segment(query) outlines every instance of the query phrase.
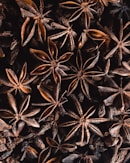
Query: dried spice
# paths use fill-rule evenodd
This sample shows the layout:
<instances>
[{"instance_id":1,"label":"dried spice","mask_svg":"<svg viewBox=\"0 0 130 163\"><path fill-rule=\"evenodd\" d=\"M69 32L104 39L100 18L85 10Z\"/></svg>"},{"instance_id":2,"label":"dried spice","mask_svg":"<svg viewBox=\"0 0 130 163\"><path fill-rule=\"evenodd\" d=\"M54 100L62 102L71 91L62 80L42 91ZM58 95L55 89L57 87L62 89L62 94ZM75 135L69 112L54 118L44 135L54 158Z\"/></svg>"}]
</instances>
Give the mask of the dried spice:
<instances>
[{"instance_id":1,"label":"dried spice","mask_svg":"<svg viewBox=\"0 0 130 163\"><path fill-rule=\"evenodd\" d=\"M71 83L69 84L68 89L68 93L69 95L74 92L74 91L77 87L79 82L81 89L84 94L85 95L89 98L90 98L89 89L89 84L93 84L94 83L92 79L92 77L95 77L95 80L97 76L98 77L103 76L103 73L98 71L94 70L94 67L98 61L99 57L99 54L96 55L98 56L91 57L83 63L82 57L80 53L79 52L79 57L77 53L76 60L76 66L75 68L72 64L72 66L70 66L70 70L71 70L75 73L73 74L68 74L68 75L65 79L65 80L72 79L73 79Z\"/></svg>"},{"instance_id":2,"label":"dried spice","mask_svg":"<svg viewBox=\"0 0 130 163\"><path fill-rule=\"evenodd\" d=\"M65 65L63 63L68 61L73 54L72 52L67 52L62 55L63 56L58 57L58 49L57 47L52 41L48 40L48 49L49 55L45 52L41 50L33 49L31 47L30 52L35 55L35 57L43 62L44 63L40 65L34 69L31 73L33 75L44 75L42 80L44 80L49 76L52 74L55 82L58 83L60 82L61 84L61 76L64 76L68 75L64 72L70 69Z\"/></svg>"},{"instance_id":3,"label":"dried spice","mask_svg":"<svg viewBox=\"0 0 130 163\"><path fill-rule=\"evenodd\" d=\"M15 91L15 95L19 90L19 92L23 92L23 93L27 94L31 92L31 87L29 86L29 82L30 83L36 78L35 76L30 79L27 78L27 63L25 63L22 68L19 78L18 80L18 78L14 71L10 69L6 69L6 74L8 78L8 81L2 80L1 78L1 84L12 88L9 88L9 89L5 91L0 91L3 93L10 93L14 91Z\"/></svg>"},{"instance_id":4,"label":"dried spice","mask_svg":"<svg viewBox=\"0 0 130 163\"><path fill-rule=\"evenodd\" d=\"M53 1L45 0L0 0L0 97L0 163L77 163L130 163L130 5L128 0L57 0Z\"/></svg>"},{"instance_id":5,"label":"dried spice","mask_svg":"<svg viewBox=\"0 0 130 163\"><path fill-rule=\"evenodd\" d=\"M76 33L72 28L69 22L69 20L61 18L63 19L61 20L63 24L62 26L61 23L59 24L55 22L52 23L53 28L62 30L61 32L54 34L49 37L51 40L56 40L62 37L64 37L62 44L61 43L60 48L62 48L64 46L68 39L69 39L70 44L70 48L72 52L75 48L75 38L77 34Z\"/></svg>"},{"instance_id":6,"label":"dried spice","mask_svg":"<svg viewBox=\"0 0 130 163\"><path fill-rule=\"evenodd\" d=\"M71 95L74 101L75 101L77 112L78 110L78 114L74 113L76 112L68 111L67 113L68 115L74 119L75 119L75 120L67 122L64 123L59 126L64 127L66 127L73 126L71 130L67 135L65 139L66 141L70 139L75 134L80 127L81 129L81 140L78 142L75 143L81 146L84 146L84 144L88 144L89 143L90 135L90 131L88 130L91 130L98 135L102 137L103 135L101 131L100 130L99 128L94 125L93 124L93 123L96 124L108 121L108 119L106 118L91 118L89 117L93 116L96 110L95 111L94 106L89 107L85 113L83 113L83 110L79 102L78 100L77 102L77 98L73 95ZM86 143L84 139L84 138L86 134L87 138Z\"/></svg>"},{"instance_id":7,"label":"dried spice","mask_svg":"<svg viewBox=\"0 0 130 163\"><path fill-rule=\"evenodd\" d=\"M97 4L93 1L89 0L85 1L84 0L80 0L76 2L72 1L68 1L60 3L60 4L63 8L77 10L70 16L69 20L70 18L70 22L76 21L78 19L83 15L84 17L84 25L86 29L89 28L91 19L95 17L94 16L93 14L96 14L96 9L95 11L94 6Z\"/></svg>"},{"instance_id":8,"label":"dried spice","mask_svg":"<svg viewBox=\"0 0 130 163\"><path fill-rule=\"evenodd\" d=\"M112 40L114 40L116 42L116 46L105 56L105 59L107 59L111 57L115 54L117 53L119 56L118 61L119 59L119 63L122 61L124 53L125 54L130 54L130 52L128 48L126 48L130 46L129 42L130 43L129 41L130 33L126 34L126 36L124 36L124 30L129 26L130 22L128 21L124 26L123 28L123 23L121 18L120 24L119 39L111 32L109 30L108 32Z\"/></svg>"}]
</instances>

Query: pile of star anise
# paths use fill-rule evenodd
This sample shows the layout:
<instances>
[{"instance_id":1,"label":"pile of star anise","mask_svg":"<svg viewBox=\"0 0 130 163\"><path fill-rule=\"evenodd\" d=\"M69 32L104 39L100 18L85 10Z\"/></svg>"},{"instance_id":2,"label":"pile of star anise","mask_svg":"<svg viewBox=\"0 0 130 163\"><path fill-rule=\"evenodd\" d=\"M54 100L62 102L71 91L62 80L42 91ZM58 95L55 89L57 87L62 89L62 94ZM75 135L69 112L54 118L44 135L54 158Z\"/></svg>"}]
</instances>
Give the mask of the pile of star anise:
<instances>
[{"instance_id":1,"label":"pile of star anise","mask_svg":"<svg viewBox=\"0 0 130 163\"><path fill-rule=\"evenodd\" d=\"M129 0L0 0L0 163L99 163L128 163L130 160L130 4Z\"/></svg>"}]
</instances>

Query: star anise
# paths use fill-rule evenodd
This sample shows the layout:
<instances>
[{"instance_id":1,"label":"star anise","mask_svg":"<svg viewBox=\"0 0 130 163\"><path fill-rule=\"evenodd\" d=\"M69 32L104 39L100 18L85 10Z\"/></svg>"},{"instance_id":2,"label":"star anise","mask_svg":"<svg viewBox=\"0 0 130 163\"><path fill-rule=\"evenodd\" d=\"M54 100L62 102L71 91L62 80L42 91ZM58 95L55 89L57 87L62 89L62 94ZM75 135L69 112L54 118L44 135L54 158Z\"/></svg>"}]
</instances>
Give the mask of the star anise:
<instances>
[{"instance_id":1,"label":"star anise","mask_svg":"<svg viewBox=\"0 0 130 163\"><path fill-rule=\"evenodd\" d=\"M12 94L8 94L8 100L11 107L11 111L10 109L0 109L1 115L2 118L6 119L10 119L9 123L12 125L12 129L15 135L18 136L19 134L22 130L25 124L25 123L29 126L35 127L38 128L40 127L39 123L35 120L34 116L39 113L40 109L34 109L30 111L27 110L29 110L30 96L29 94L25 99L24 99L19 107L17 106L16 101L13 95Z\"/></svg>"},{"instance_id":2,"label":"star anise","mask_svg":"<svg viewBox=\"0 0 130 163\"><path fill-rule=\"evenodd\" d=\"M110 133L112 137L119 137L117 136L122 135L128 140L126 141L130 141L130 127L129 122L130 124L130 118L128 114L124 115L121 115L117 117L115 117L116 122L109 128L109 133ZM122 132L123 130L123 134Z\"/></svg>"},{"instance_id":3,"label":"star anise","mask_svg":"<svg viewBox=\"0 0 130 163\"><path fill-rule=\"evenodd\" d=\"M128 82L123 88L122 85L122 78L121 81L120 85L117 84L115 80L114 82L114 79L110 78L112 79L109 79L109 85L107 86L98 86L99 91L100 93L106 95L104 94L109 94L109 96L108 97L104 99L104 102L106 106L114 105L114 106L118 104L114 104L115 98L116 100L118 96L120 99L120 105L117 106L119 110L123 110L122 111L125 109L126 103L125 104L126 100L124 99L128 98L126 99L130 99L130 82Z\"/></svg>"},{"instance_id":4,"label":"star anise","mask_svg":"<svg viewBox=\"0 0 130 163\"><path fill-rule=\"evenodd\" d=\"M44 75L43 80L44 80L52 74L55 82L56 83L60 82L61 84L61 78L62 76L66 76L67 74L64 72L70 69L65 65L63 64L68 61L73 54L72 52L67 52L65 53L59 57L58 56L58 49L56 45L53 41L49 40L48 41L48 51L49 53L44 52L46 51L34 49L31 48L30 51L38 60L42 61L42 64L41 64L34 69L31 73L33 75Z\"/></svg>"},{"instance_id":5,"label":"star anise","mask_svg":"<svg viewBox=\"0 0 130 163\"><path fill-rule=\"evenodd\" d=\"M43 99L47 101L47 104L46 102L42 103L33 104L33 105L38 106L48 106L43 112L40 117L39 120L39 122L43 121L48 117L54 112L56 108L59 108L59 111L62 113L66 112L65 111L63 107L63 105L66 101L67 103L67 99L64 96L66 92L64 92L60 97L60 84L57 84L55 91L55 93L53 97L50 92L46 89L42 87L39 85L37 86L39 87L37 87Z\"/></svg>"},{"instance_id":6,"label":"star anise","mask_svg":"<svg viewBox=\"0 0 130 163\"><path fill-rule=\"evenodd\" d=\"M69 74L68 73L68 77L65 77L65 80L72 79L73 79L69 85L68 89L68 93L69 95L75 91L78 86L78 84L80 84L82 92L90 99L89 86L89 85L94 83L92 77L96 77L95 78L103 75L104 74L100 72L95 70L94 69L95 66L98 61L99 57L99 54L96 55L98 56L91 57L84 62L86 63L83 63L82 56L82 55L80 52L79 55L76 56L76 67L74 66L70 66L70 69L75 73Z\"/></svg>"},{"instance_id":7,"label":"star anise","mask_svg":"<svg viewBox=\"0 0 130 163\"><path fill-rule=\"evenodd\" d=\"M3 93L10 93L14 91L15 91L15 95L18 91L26 94L27 94L31 92L32 89L31 88L29 85L36 77L35 76L30 78L30 80L27 76L27 64L26 62L23 66L19 76L18 78L16 74L12 69L6 69L6 74L8 78L8 81L7 81L3 79L1 79L1 84L2 84L7 87L7 90L5 91L0 91Z\"/></svg>"},{"instance_id":8,"label":"star anise","mask_svg":"<svg viewBox=\"0 0 130 163\"><path fill-rule=\"evenodd\" d=\"M62 30L62 31L57 33L50 36L49 36L51 40L56 40L64 37L64 38L61 45L60 46L61 49L68 41L69 39L70 44L70 48L72 52L75 48L75 43L74 38L75 38L77 34L76 33L72 28L72 27L67 19L62 19L62 24L59 24L55 22L52 23L52 26L56 29Z\"/></svg>"},{"instance_id":9,"label":"star anise","mask_svg":"<svg viewBox=\"0 0 130 163\"><path fill-rule=\"evenodd\" d=\"M67 143L61 140L61 139L58 135L58 139L57 137L58 141L55 140L49 137L46 138L46 140L48 144L51 148L55 148L55 153L58 153L56 152L61 151L63 153L71 152L75 151L77 147L75 146L77 145Z\"/></svg>"},{"instance_id":10,"label":"star anise","mask_svg":"<svg viewBox=\"0 0 130 163\"><path fill-rule=\"evenodd\" d=\"M87 30L90 26L91 20L92 19L94 18L93 14L97 13L95 9L94 8L94 7L96 4L97 3L92 0L77 0L76 2L74 1L68 1L60 3L60 5L64 8L68 9L72 9L76 11L70 16L70 19L69 17L70 22L76 21L77 19L81 18L82 14L84 17L84 25Z\"/></svg>"},{"instance_id":11,"label":"star anise","mask_svg":"<svg viewBox=\"0 0 130 163\"><path fill-rule=\"evenodd\" d=\"M96 134L102 137L103 137L103 135L99 128L95 125L93 124L97 124L108 121L108 119L106 118L91 118L89 117L93 116L96 110L94 107L95 106L92 106L86 109L85 113L82 111L84 111L81 105L75 95L72 94L71 96L73 99L75 103L75 106L77 110L77 113L74 112L69 110L67 113L67 115L74 119L67 122L62 123L60 126L63 127L69 127L71 126L72 128L66 136L65 141L66 141L73 137L80 128L81 141L77 142L78 145L83 146L86 144L88 144L90 139L90 130ZM85 139L86 137L86 141L85 143Z\"/></svg>"},{"instance_id":12,"label":"star anise","mask_svg":"<svg viewBox=\"0 0 130 163\"><path fill-rule=\"evenodd\" d=\"M127 5L124 0L120 0L120 2L118 3L114 3L112 4L112 8L110 12L112 14L118 17L118 19L125 18L127 18L127 20L130 20L130 9Z\"/></svg>"},{"instance_id":13,"label":"star anise","mask_svg":"<svg viewBox=\"0 0 130 163\"><path fill-rule=\"evenodd\" d=\"M45 17L51 12L49 11L48 11L44 13L43 12L44 8L44 4L43 0L40 0L40 4L39 9L37 6L32 0L30 4L28 1L21 1L17 0L18 5L19 4L22 14L22 16L26 18L21 28L21 37L22 45L25 46L33 37L36 31L38 35L40 41L42 42L46 40L46 28L50 28L49 24L48 24L51 20L51 18ZM28 26L31 22L31 17L33 20L33 25L34 26L30 27L29 32L27 29L29 28L27 28ZM25 33L30 32L27 34Z\"/></svg>"},{"instance_id":14,"label":"star anise","mask_svg":"<svg viewBox=\"0 0 130 163\"><path fill-rule=\"evenodd\" d=\"M116 43L115 47L111 49L109 53L107 53L107 56L106 54L105 59L107 59L113 57L114 55L118 55L118 56L119 65L122 60L123 58L123 55L127 54L127 55L129 54L130 56L130 49L129 51L130 42L129 40L130 36L130 32L128 32L124 37L124 33L126 29L127 29L130 24L130 22L127 22L124 26L123 28L123 23L122 18L120 22L120 27L119 38L112 32L108 30L108 34L109 33L111 39Z\"/></svg>"}]
</instances>

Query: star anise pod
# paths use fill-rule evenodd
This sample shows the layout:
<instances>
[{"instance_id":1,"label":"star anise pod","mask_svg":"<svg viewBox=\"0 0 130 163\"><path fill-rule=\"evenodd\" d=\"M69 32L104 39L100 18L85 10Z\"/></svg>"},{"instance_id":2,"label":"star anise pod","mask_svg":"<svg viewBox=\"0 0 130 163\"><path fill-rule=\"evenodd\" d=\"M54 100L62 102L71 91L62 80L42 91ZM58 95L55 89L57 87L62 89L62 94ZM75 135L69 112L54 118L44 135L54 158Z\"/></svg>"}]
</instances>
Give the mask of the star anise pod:
<instances>
[{"instance_id":1,"label":"star anise pod","mask_svg":"<svg viewBox=\"0 0 130 163\"><path fill-rule=\"evenodd\" d=\"M44 80L52 74L54 79L55 83L61 83L61 77L63 76L67 76L66 72L65 71L69 70L68 66L64 65L64 63L65 63L70 59L73 54L72 52L67 52L60 56L58 56L58 49L55 43L49 39L48 42L48 52L50 53L46 53L46 52L42 50L32 49L31 47L30 52L39 60L43 62L33 70L32 69L31 75L43 75L43 79L41 80Z\"/></svg>"},{"instance_id":2,"label":"star anise pod","mask_svg":"<svg viewBox=\"0 0 130 163\"><path fill-rule=\"evenodd\" d=\"M80 16L84 16L84 25L87 30L90 27L91 19L95 18L94 17L94 15L92 15L97 13L95 9L94 8L96 4L97 3L92 0L77 0L76 2L74 1L68 1L60 3L61 7L68 9L72 9L75 10L73 14L71 15L69 19L71 23L72 22L75 21L80 18L82 17Z\"/></svg>"},{"instance_id":3,"label":"star anise pod","mask_svg":"<svg viewBox=\"0 0 130 163\"><path fill-rule=\"evenodd\" d=\"M112 15L113 13L113 15L118 17L118 19L124 18L125 20L127 17L127 20L130 20L130 8L129 7L124 0L120 0L119 3L114 3L112 4L112 8L110 12Z\"/></svg>"},{"instance_id":4,"label":"star anise pod","mask_svg":"<svg viewBox=\"0 0 130 163\"><path fill-rule=\"evenodd\" d=\"M15 135L18 136L21 131L22 131L24 126L25 126L25 122L28 126L39 128L40 127L39 123L35 120L34 116L39 113L40 109L34 109L30 111L29 112L30 97L31 99L30 95L29 95L22 100L24 101L22 101L20 106L18 107L16 103L16 100L12 94L8 94L8 100L11 107L11 111L10 109L2 109L2 108L0 109L1 115L1 117L5 119L9 119L10 121L8 122L12 125L12 129Z\"/></svg>"},{"instance_id":5,"label":"star anise pod","mask_svg":"<svg viewBox=\"0 0 130 163\"><path fill-rule=\"evenodd\" d=\"M60 32L59 32L48 37L52 40L57 40L61 38L64 38L60 46L61 49L68 41L69 39L70 47L71 51L72 51L74 50L76 46L75 45L75 38L77 34L72 28L72 25L70 25L69 20L65 19L62 19L62 25L61 23L59 24L55 22L52 23L52 25L56 30L58 29L62 31Z\"/></svg>"},{"instance_id":6,"label":"star anise pod","mask_svg":"<svg viewBox=\"0 0 130 163\"><path fill-rule=\"evenodd\" d=\"M130 139L130 125L129 127L130 118L128 114L124 115L123 115L116 117L115 116L116 121L109 129L109 133L110 133L112 137L118 137L119 135L123 135L127 140L128 142Z\"/></svg>"},{"instance_id":7,"label":"star anise pod","mask_svg":"<svg viewBox=\"0 0 130 163\"><path fill-rule=\"evenodd\" d=\"M123 55L128 55L130 54L129 45L130 47L130 42L129 40L130 36L130 32L128 32L125 36L124 34L126 29L129 27L130 23L129 20L123 27L123 21L121 18L120 23L120 27L119 38L112 32L108 30L108 32L110 36L110 38L114 41L116 45L110 50L105 57L105 59L107 59L113 57L114 55L118 55L118 59L119 63L120 64L123 58Z\"/></svg>"},{"instance_id":8,"label":"star anise pod","mask_svg":"<svg viewBox=\"0 0 130 163\"><path fill-rule=\"evenodd\" d=\"M46 140L48 144L50 147L55 149L55 153L57 153L59 151L63 152L61 153L66 153L75 151L77 147L76 146L76 145L68 143L62 141L58 135L58 139L57 137L58 141L55 140L49 137L46 138Z\"/></svg>"},{"instance_id":9,"label":"star anise pod","mask_svg":"<svg viewBox=\"0 0 130 163\"><path fill-rule=\"evenodd\" d=\"M122 66L113 70L112 73L115 74L125 77L130 77L130 61L122 61Z\"/></svg>"},{"instance_id":10,"label":"star anise pod","mask_svg":"<svg viewBox=\"0 0 130 163\"><path fill-rule=\"evenodd\" d=\"M90 100L89 85L94 83L93 79L91 78L94 77L95 77L95 80L97 76L98 77L103 76L103 73L99 71L94 70L94 68L96 64L97 63L99 58L99 54L96 55L98 56L91 57L88 59L83 63L82 55L80 52L76 57L76 66L70 66L70 71L71 69L73 73L72 74L68 74L68 76L64 78L65 80L72 79L71 83L69 85L68 89L68 93L69 95L73 93L75 91L79 84L80 84L81 89L85 96L86 95Z\"/></svg>"},{"instance_id":11,"label":"star anise pod","mask_svg":"<svg viewBox=\"0 0 130 163\"><path fill-rule=\"evenodd\" d=\"M42 0L40 0L40 4L39 9L36 4L32 1L30 3L27 1L23 1L17 0L18 5L19 4L23 17L26 18L21 28L21 38L22 44L23 46L27 45L34 36L36 31L40 41L42 42L46 40L46 28L50 28L51 26L48 24L51 20L51 18L45 17L51 12L49 11L45 12L45 13L43 12L44 8L44 1ZM28 25L31 25L31 19L33 19L33 26L31 27L29 27L29 31L27 30ZM27 34L25 33L30 32Z\"/></svg>"},{"instance_id":12,"label":"star anise pod","mask_svg":"<svg viewBox=\"0 0 130 163\"><path fill-rule=\"evenodd\" d=\"M73 137L80 128L81 141L77 142L78 145L83 146L89 143L90 137L90 130L96 134L102 137L103 137L103 135L99 128L95 125L93 124L98 124L103 122L107 122L109 120L106 118L91 118L89 117L93 116L96 110L94 107L95 106L92 106L86 109L85 114L81 105L75 95L72 94L71 96L73 99L75 103L75 106L77 110L77 113L74 112L70 110L67 113L67 115L74 119L67 122L62 123L60 126L63 127L70 127L71 125L71 130L69 132L66 136L65 141L66 141ZM85 137L86 139L86 144L85 142Z\"/></svg>"},{"instance_id":13,"label":"star anise pod","mask_svg":"<svg viewBox=\"0 0 130 163\"><path fill-rule=\"evenodd\" d=\"M26 62L23 66L19 76L18 78L17 75L12 69L6 69L6 74L8 78L8 81L3 79L0 80L2 85L6 86L8 88L4 91L1 90L1 93L10 93L14 91L15 91L15 95L18 91L26 94L27 94L31 93L31 89L32 90L30 86L28 85L32 82L33 82L36 77L35 76L30 78L30 80L27 76L27 64ZM2 87L1 89L3 89Z\"/></svg>"},{"instance_id":14,"label":"star anise pod","mask_svg":"<svg viewBox=\"0 0 130 163\"><path fill-rule=\"evenodd\" d=\"M126 102L125 98L130 99L130 82L128 82L123 88L122 84L122 80L121 78L121 83L119 86L112 78L110 79L109 80L109 84L108 86L104 85L106 86L98 86L99 92L103 95L108 94L108 97L104 99L104 104L107 106L116 105L118 104L114 104L115 98L116 100L118 96L120 99L120 105L117 106L119 110L123 110L122 111L126 109L125 107L126 105L125 101Z\"/></svg>"},{"instance_id":15,"label":"star anise pod","mask_svg":"<svg viewBox=\"0 0 130 163\"><path fill-rule=\"evenodd\" d=\"M44 88L40 86L38 86L38 89L43 99L47 101L47 104L46 102L44 103L34 104L32 105L39 106L48 106L43 112L40 117L39 120L40 122L43 121L54 112L56 108L59 108L59 111L62 113L66 112L65 111L63 107L63 104L68 101L67 100L64 96L66 92L64 92L60 97L60 85L59 83L56 87L55 93L54 97Z\"/></svg>"}]
</instances>

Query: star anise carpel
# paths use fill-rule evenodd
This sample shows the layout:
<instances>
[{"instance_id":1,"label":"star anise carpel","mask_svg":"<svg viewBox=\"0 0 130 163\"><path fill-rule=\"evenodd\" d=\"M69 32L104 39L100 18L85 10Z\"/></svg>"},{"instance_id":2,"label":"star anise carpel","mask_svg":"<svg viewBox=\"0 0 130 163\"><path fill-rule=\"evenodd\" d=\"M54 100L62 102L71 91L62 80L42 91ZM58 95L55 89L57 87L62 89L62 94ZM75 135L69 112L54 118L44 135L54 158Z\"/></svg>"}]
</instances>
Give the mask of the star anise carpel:
<instances>
[{"instance_id":1,"label":"star anise carpel","mask_svg":"<svg viewBox=\"0 0 130 163\"><path fill-rule=\"evenodd\" d=\"M130 77L130 61L126 62L127 61L122 61L122 63L121 67L119 67L113 70L112 73L120 76L126 77Z\"/></svg>"},{"instance_id":2,"label":"star anise carpel","mask_svg":"<svg viewBox=\"0 0 130 163\"><path fill-rule=\"evenodd\" d=\"M82 33L81 34L80 39L79 37L79 42L78 47L81 49L88 40L89 38L93 40L93 41L100 42L98 46L98 42L97 44L97 47L93 47L95 48L92 50L96 50L96 48L100 49L100 47L104 44L106 44L106 47L110 46L109 45L110 39L108 34L100 30L96 29L88 28L90 29L84 29Z\"/></svg>"},{"instance_id":3,"label":"star anise carpel","mask_svg":"<svg viewBox=\"0 0 130 163\"><path fill-rule=\"evenodd\" d=\"M51 155L52 151L50 147L47 147L43 150L42 150L40 154L38 159L38 163L43 163L43 162L47 163L52 162L60 163L61 161L61 156L57 156L53 157Z\"/></svg>"}]
</instances>

